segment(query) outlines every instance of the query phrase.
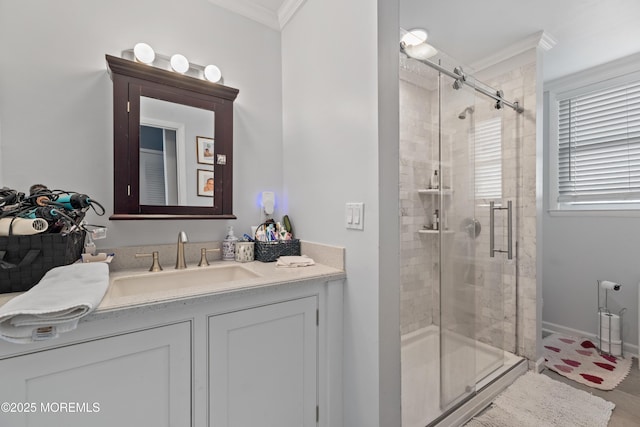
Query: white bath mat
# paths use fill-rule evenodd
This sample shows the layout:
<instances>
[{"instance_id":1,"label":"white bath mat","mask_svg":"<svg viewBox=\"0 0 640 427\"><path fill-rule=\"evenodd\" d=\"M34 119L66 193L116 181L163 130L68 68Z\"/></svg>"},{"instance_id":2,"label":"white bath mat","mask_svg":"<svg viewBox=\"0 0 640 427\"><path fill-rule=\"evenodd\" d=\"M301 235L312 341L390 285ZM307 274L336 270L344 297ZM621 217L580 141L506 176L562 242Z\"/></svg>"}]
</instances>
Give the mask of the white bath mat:
<instances>
[{"instance_id":1,"label":"white bath mat","mask_svg":"<svg viewBox=\"0 0 640 427\"><path fill-rule=\"evenodd\" d=\"M632 364L631 358L623 358L599 353L594 342L585 338L578 338L553 334L543 339L543 355L545 359L545 366L561 375L579 383L602 390L612 390L619 385L630 372Z\"/></svg>"},{"instance_id":2,"label":"white bath mat","mask_svg":"<svg viewBox=\"0 0 640 427\"><path fill-rule=\"evenodd\" d=\"M552 379L544 375L529 372L519 378L501 394L496 398L489 409L465 425L470 427L606 427L616 404Z\"/></svg>"}]
</instances>

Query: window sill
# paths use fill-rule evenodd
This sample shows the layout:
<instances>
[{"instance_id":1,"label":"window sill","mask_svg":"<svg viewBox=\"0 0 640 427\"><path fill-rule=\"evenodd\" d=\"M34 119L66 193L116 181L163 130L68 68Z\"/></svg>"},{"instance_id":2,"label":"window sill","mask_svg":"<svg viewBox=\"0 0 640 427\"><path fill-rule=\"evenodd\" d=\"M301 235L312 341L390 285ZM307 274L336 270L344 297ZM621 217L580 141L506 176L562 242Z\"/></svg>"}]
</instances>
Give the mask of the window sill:
<instances>
[{"instance_id":1,"label":"window sill","mask_svg":"<svg viewBox=\"0 0 640 427\"><path fill-rule=\"evenodd\" d=\"M640 217L640 209L608 209L602 208L598 209L589 208L585 209L551 209L547 210L548 214L553 217Z\"/></svg>"}]
</instances>

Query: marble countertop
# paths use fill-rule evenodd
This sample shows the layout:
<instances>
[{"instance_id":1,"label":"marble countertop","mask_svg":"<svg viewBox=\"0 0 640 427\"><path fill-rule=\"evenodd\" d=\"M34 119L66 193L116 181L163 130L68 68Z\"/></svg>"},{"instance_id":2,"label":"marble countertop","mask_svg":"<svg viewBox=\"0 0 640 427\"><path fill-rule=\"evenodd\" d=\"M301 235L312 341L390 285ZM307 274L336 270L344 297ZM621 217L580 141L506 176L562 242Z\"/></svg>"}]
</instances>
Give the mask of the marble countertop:
<instances>
[{"instance_id":1,"label":"marble countertop","mask_svg":"<svg viewBox=\"0 0 640 427\"><path fill-rule=\"evenodd\" d=\"M276 262L265 263L257 261L242 263L231 261L213 261L209 267L198 267L191 263L185 271L168 268L159 272L149 272L147 267L137 267L118 269L111 268L109 277L110 285L100 304L92 314L96 315L129 309L164 305L177 301L196 300L201 298L246 291L259 288L320 280L327 281L340 280L346 277L344 266L344 248L321 245L303 242L303 252L315 260L316 264L312 266L289 268L276 267ZM4 304L21 293L0 294L0 307ZM236 277L230 274L231 280L225 279L225 271L230 267L243 273ZM131 291L131 284L138 287L141 281L147 283L137 290Z\"/></svg>"},{"instance_id":2,"label":"marble countertop","mask_svg":"<svg viewBox=\"0 0 640 427\"><path fill-rule=\"evenodd\" d=\"M145 269L121 270L110 274L110 286L96 312L195 298L205 296L225 294L264 287L317 280L331 281L345 279L345 272L336 268L320 264L305 267L289 268L276 267L275 263L264 263L256 261L247 263L237 263L233 261L217 261L206 267L191 267L186 270L166 270L159 272L149 272ZM113 284L120 280L128 280L132 278L148 278L158 282L160 286L154 288L150 286L148 291L126 295L120 294ZM230 267L237 268L253 273L256 277L249 277L215 283L215 278L219 271ZM214 280L210 283L204 280L191 283L183 278L187 275L207 276L209 273ZM164 286L164 283L175 283L175 286Z\"/></svg>"}]
</instances>

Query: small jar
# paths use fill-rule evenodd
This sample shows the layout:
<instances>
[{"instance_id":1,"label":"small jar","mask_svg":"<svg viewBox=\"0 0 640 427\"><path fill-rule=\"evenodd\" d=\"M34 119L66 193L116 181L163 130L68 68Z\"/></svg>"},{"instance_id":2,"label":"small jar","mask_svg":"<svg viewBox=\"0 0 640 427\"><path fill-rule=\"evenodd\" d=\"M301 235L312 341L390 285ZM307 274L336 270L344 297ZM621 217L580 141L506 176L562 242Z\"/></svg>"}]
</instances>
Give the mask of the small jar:
<instances>
[{"instance_id":1,"label":"small jar","mask_svg":"<svg viewBox=\"0 0 640 427\"><path fill-rule=\"evenodd\" d=\"M249 262L254 261L255 256L254 255L254 242L248 242L240 241L236 242L235 249L235 260L238 262Z\"/></svg>"}]
</instances>

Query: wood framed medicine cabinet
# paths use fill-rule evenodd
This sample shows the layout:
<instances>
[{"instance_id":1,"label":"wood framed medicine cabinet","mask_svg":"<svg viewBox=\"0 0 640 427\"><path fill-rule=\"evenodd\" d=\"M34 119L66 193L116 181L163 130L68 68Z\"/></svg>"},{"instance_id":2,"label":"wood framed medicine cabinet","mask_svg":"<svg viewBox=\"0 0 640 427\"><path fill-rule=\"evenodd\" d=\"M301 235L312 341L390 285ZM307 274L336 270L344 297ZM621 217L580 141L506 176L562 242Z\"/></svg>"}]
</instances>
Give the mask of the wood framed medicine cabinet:
<instances>
[{"instance_id":1,"label":"wood framed medicine cabinet","mask_svg":"<svg viewBox=\"0 0 640 427\"><path fill-rule=\"evenodd\" d=\"M114 173L114 211L111 220L165 219L235 219L232 208L233 178L233 103L239 91L233 88L121 58L105 55L113 85ZM198 178L198 169L213 172L214 186L212 193L198 191L203 184ZM207 149L205 163L199 153L195 135L211 144L213 151ZM159 138L143 145L141 135L150 133Z\"/></svg>"}]
</instances>

